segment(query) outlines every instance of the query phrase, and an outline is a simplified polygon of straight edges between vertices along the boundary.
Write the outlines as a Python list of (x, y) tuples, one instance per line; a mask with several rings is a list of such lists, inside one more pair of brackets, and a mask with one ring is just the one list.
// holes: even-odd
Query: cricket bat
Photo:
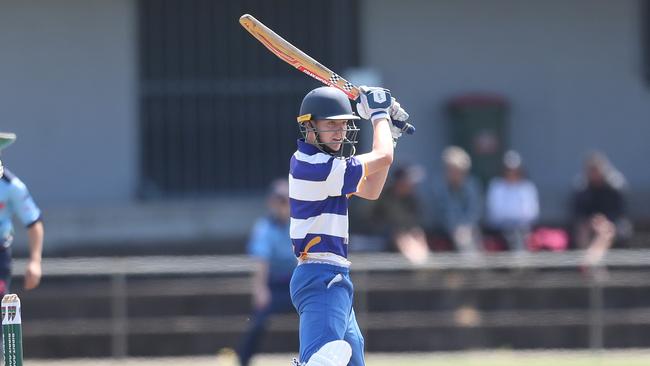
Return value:
[[(356, 100), (360, 93), (359, 88), (317, 61), (284, 39), (255, 18), (249, 14), (243, 14), (239, 20), (240, 24), (254, 37), (268, 49), (278, 57), (295, 68), (299, 70), (324, 84), (337, 88), (344, 92), (350, 100)], [(403, 130), (410, 134), (416, 131), (414, 127), (407, 123)]]

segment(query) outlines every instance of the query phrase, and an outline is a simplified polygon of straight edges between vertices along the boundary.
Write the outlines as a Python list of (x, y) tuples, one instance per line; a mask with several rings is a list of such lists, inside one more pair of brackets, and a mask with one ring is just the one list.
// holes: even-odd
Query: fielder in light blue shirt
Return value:
[[(14, 216), (27, 228), (30, 255), (25, 274), (24, 287), (28, 290), (35, 288), (39, 285), (42, 273), (41, 264), (42, 247), (44, 231), (41, 219), (41, 211), (36, 205), (25, 184), (17, 177), (3, 167), (0, 160), (0, 285), (0, 294), (8, 294), (11, 275), (11, 247), (14, 231), (12, 220)], [(0, 133), (0, 151), (15, 140), (15, 134)]]
[(248, 366), (257, 349), (262, 336), (265, 332), (269, 317), (279, 313), (289, 313), (293, 311), (289, 291), (289, 284), (292, 274), (297, 262), (291, 250), (289, 234), (289, 188), (286, 178), (273, 181), (267, 200), (268, 215), (257, 220), (252, 231), (248, 246), (248, 252), (254, 260), (255, 267), (252, 279), (252, 295), (254, 312), (250, 320), (249, 329), (244, 335), (237, 350), (241, 366)]

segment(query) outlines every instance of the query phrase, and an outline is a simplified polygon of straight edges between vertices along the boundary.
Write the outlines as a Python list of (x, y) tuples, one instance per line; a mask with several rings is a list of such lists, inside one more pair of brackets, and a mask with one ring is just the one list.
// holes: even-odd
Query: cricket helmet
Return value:
[(333, 87), (326, 86), (317, 88), (309, 92), (304, 98), (301, 105), (298, 122), (304, 122), (310, 120), (357, 120), (361, 118), (354, 114), (350, 103), (345, 93), (338, 89)]
[[(355, 146), (357, 142), (356, 137), (359, 130), (353, 122), (361, 118), (353, 112), (351, 104), (345, 93), (334, 87), (325, 86), (317, 88), (309, 92), (303, 99), (297, 119), (304, 138), (307, 139), (307, 135), (311, 132), (315, 133), (316, 139), (316, 146), (324, 152), (333, 155), (337, 155), (341, 157), (354, 155), (355, 151)], [(318, 120), (347, 120), (348, 124), (345, 132), (345, 137), (341, 147), (337, 152), (333, 150), (320, 140), (319, 133), (327, 130), (317, 130), (312, 122)]]

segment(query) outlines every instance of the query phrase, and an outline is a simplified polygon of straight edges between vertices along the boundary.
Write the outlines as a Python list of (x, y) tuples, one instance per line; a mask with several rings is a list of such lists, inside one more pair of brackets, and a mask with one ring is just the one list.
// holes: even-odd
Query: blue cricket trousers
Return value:
[(300, 342), (300, 363), (306, 363), (312, 355), (328, 342), (336, 340), (346, 340), (352, 348), (352, 356), (348, 366), (364, 366), (364, 340), (357, 323), (353, 307), (353, 286), (349, 274), (349, 269), (333, 265), (316, 263), (304, 263), (295, 268), (290, 285), (291, 298), (300, 318), (299, 338)]
[(268, 284), (271, 291), (271, 302), (265, 307), (256, 311), (253, 315), (251, 325), (242, 339), (241, 343), (237, 351), (241, 366), (248, 366), (250, 361), (257, 349), (260, 341), (266, 330), (266, 326), (269, 318), (274, 314), (289, 313), (293, 311), (291, 301), (288, 290), (288, 283)]

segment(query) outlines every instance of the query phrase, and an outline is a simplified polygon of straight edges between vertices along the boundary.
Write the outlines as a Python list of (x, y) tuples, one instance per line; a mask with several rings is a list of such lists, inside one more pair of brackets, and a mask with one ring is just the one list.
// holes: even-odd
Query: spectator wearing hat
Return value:
[(621, 245), (623, 241), (631, 235), (632, 227), (626, 216), (626, 208), (624, 194), (626, 183), (624, 176), (614, 167), (606, 156), (599, 152), (592, 152), (585, 161), (583, 173), (578, 177), (576, 187), (573, 196), (574, 240), (578, 249), (587, 249), (585, 264), (591, 266), (599, 263), (609, 248), (616, 244)]
[(498, 232), (504, 239), (509, 249), (515, 251), (525, 251), (526, 243), (532, 227), (539, 214), (538, 192), (534, 183), (525, 177), (520, 154), (512, 149), (504, 154), (503, 163), (503, 176), (493, 178), (489, 183), (486, 201), (486, 221), (489, 228)]
[(422, 227), (422, 212), (416, 190), (417, 185), (424, 177), (424, 171), (420, 166), (412, 165), (403, 165), (397, 167), (392, 174), (389, 182), (384, 191), (373, 207), (371, 215), (374, 221), (382, 230), (390, 243), (412, 263), (417, 264), (423, 263), (427, 259), (429, 251), (425, 233)]
[(465, 150), (456, 146), (449, 146), (442, 152), (442, 158), (445, 168), (445, 178), (434, 186), (434, 192), (436, 212), (436, 216), (442, 226), (444, 233), (452, 242), (456, 250), (466, 254), (476, 254), (483, 251), (479, 223), (481, 219), (483, 202), (479, 184), (476, 179), (469, 174), (471, 166), (471, 159)]

